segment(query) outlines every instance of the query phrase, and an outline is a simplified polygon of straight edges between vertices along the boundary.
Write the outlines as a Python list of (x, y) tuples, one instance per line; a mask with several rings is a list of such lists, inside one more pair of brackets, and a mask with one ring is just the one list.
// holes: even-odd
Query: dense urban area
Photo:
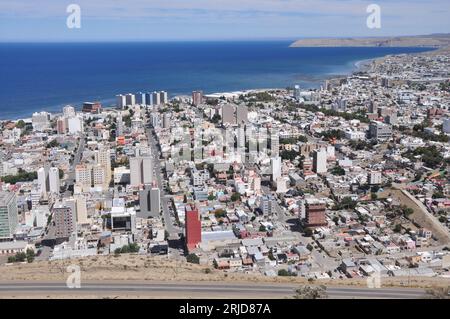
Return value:
[(25, 263), (83, 258), (87, 256), (133, 254), (156, 256), (202, 265), (228, 273), (257, 274), (268, 277), (295, 276), (315, 280), (378, 277), (439, 277), (447, 281), (450, 277), (450, 112), (450, 57), (437, 51), (432, 53), (390, 56), (368, 62), (350, 76), (328, 79), (319, 89), (307, 90), (295, 85), (291, 88), (207, 94), (197, 90), (190, 96), (169, 97), (165, 91), (118, 95), (116, 105), (106, 107), (97, 102), (85, 102), (80, 110), (68, 105), (59, 113), (37, 112), (27, 119), (1, 121), (0, 151), (0, 264), (7, 269)]

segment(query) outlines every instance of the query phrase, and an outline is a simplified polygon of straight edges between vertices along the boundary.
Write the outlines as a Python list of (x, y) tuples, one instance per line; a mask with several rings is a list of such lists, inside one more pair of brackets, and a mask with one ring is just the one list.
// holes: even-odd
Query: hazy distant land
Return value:
[(450, 46), (450, 34), (431, 34), (433, 35), (415, 36), (378, 37), (369, 37), (337, 38), (314, 38), (297, 40), (289, 46), (291, 47), (423, 47), (444, 48)]

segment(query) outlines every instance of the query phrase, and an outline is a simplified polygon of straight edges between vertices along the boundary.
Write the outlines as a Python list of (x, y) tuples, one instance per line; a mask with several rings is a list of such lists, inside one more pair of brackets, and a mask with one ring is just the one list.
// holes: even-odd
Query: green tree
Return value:
[(34, 261), (35, 257), (35, 253), (33, 249), (29, 248), (26, 251), (26, 258), (28, 263), (32, 263)]
[(187, 256), (186, 258), (187, 262), (197, 264), (201, 263), (200, 262), (200, 258), (195, 254), (192, 253), (188, 255)]
[(234, 192), (231, 196), (231, 201), (235, 202), (240, 200), (241, 198), (240, 194), (235, 192), (235, 194)]
[(46, 145), (46, 147), (47, 149), (52, 148), (59, 147), (60, 145), (60, 143), (55, 139), (53, 140)]
[(312, 237), (313, 233), (313, 230), (310, 228), (306, 228), (305, 231), (304, 235), (307, 237)]
[(2, 177), (1, 180), (6, 183), (15, 184), (19, 182), (29, 182), (34, 180), (37, 179), (37, 172), (32, 172), (18, 171), (20, 172), (16, 175), (10, 175)]
[(341, 176), (345, 175), (345, 170), (340, 166), (336, 166), (332, 169), (331, 169), (330, 173), (336, 176)]
[(223, 218), (227, 215), (225, 210), (221, 209), (218, 209), (214, 211), (214, 214), (216, 218)]
[(25, 127), (26, 124), (25, 123), (23, 120), (19, 120), (16, 124), (15, 127), (16, 125), (16, 127), (21, 129)]

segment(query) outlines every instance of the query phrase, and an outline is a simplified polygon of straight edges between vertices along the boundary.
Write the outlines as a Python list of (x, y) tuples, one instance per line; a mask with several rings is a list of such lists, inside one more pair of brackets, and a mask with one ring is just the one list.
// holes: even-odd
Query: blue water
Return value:
[(115, 94), (143, 91), (166, 90), (170, 95), (189, 94), (193, 90), (202, 90), (209, 93), (261, 88), (282, 88), (299, 84), (305, 87), (318, 87), (326, 77), (351, 73), (355, 68), (355, 62), (391, 54), (418, 52), (426, 50), (419, 48), (288, 48), (290, 42), (284, 41), (268, 42), (189, 42), (133, 43), (9, 44), (0, 44), (0, 119), (8, 118), (29, 117), (32, 112), (41, 110), (58, 111), (67, 103), (79, 107), (83, 101), (102, 101), (107, 106), (114, 103)]

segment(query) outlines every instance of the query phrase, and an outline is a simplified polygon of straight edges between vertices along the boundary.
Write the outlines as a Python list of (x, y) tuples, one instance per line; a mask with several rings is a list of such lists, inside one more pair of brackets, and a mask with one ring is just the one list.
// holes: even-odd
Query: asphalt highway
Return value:
[[(154, 297), (159, 295), (164, 296), (171, 296), (174, 298), (184, 298), (188, 296), (192, 298), (200, 297), (215, 298), (228, 297), (232, 296), (236, 298), (256, 298), (260, 297), (281, 298), (289, 297), (293, 296), (296, 286), (289, 285), (265, 284), (228, 284), (212, 282), (206, 283), (169, 283), (161, 282), (157, 283), (153, 282), (98, 282), (82, 283), (81, 288), (69, 289), (64, 283), (48, 282), (11, 282), (7, 283), (0, 283), (0, 295), (4, 296), (9, 294), (16, 295), (59, 293), (66, 293), (79, 296), (88, 295), (100, 295), (109, 294), (117, 296), (133, 294), (143, 297), (147, 295)], [(329, 298), (335, 298), (412, 299), (423, 298), (425, 294), (424, 290), (420, 289), (404, 288), (380, 288), (376, 289), (356, 287), (328, 287), (327, 291)]]

